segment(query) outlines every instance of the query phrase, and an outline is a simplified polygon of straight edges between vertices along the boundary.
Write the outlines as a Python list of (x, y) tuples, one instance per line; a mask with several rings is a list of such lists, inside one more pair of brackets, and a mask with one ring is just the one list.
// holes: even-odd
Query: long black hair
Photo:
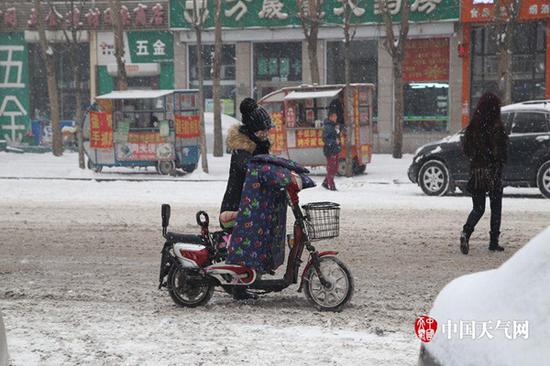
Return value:
[(471, 158), (477, 156), (489, 161), (500, 161), (504, 162), (506, 159), (506, 151), (507, 135), (501, 119), (501, 102), (499, 97), (491, 92), (485, 92), (480, 98), (469, 124), (465, 131), (464, 144), (464, 150), (466, 155)]

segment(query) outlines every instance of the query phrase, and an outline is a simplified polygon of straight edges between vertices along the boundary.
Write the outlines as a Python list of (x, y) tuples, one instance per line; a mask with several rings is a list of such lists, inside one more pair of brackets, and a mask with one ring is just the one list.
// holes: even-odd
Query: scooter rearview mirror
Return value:
[(170, 219), (171, 212), (171, 208), (169, 204), (162, 204), (161, 208), (162, 226), (164, 227), (168, 227)]

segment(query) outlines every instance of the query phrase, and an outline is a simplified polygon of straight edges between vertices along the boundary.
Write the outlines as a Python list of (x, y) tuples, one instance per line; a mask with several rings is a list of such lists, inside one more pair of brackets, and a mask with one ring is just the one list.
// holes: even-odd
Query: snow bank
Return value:
[[(547, 365), (550, 358), (550, 226), (533, 239), (498, 269), (464, 276), (454, 280), (443, 289), (436, 299), (429, 315), (438, 321), (438, 330), (432, 341), (426, 345), (427, 350), (445, 366), (464, 365), (531, 365)], [(460, 332), (460, 321), (471, 323), (473, 321), (480, 322), (476, 330), (475, 338), (464, 336), (461, 340), (458, 333), (451, 332), (451, 339), (442, 331), (449, 320), (453, 324), (457, 324)], [(520, 323), (528, 321), (528, 339), (514, 332), (514, 321)], [(481, 339), (482, 322), (486, 322), (489, 333), (495, 338), (490, 339), (487, 335)], [(496, 330), (498, 321), (501, 326)], [(509, 329), (507, 335), (504, 327)], [(509, 328), (507, 322), (511, 323)]]

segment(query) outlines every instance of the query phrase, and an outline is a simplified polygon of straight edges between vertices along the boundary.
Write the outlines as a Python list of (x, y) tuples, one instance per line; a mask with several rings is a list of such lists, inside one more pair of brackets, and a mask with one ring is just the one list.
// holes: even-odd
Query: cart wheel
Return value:
[(190, 164), (186, 165), (183, 165), (182, 168), (185, 172), (190, 173), (192, 173), (197, 168), (197, 164)]
[(315, 269), (312, 265), (305, 274), (304, 278), (305, 282), (305, 294), (309, 301), (318, 309), (322, 311), (330, 311), (339, 312), (351, 300), (354, 290), (353, 278), (349, 270), (340, 260), (333, 256), (325, 256), (320, 258), (320, 271), (328, 282), (328, 287), (324, 287), (321, 283)]
[(159, 174), (164, 175), (169, 175), (173, 173), (175, 169), (175, 165), (174, 161), (159, 161), (157, 164), (157, 170)]
[(89, 159), (88, 160), (87, 165), (88, 169), (89, 169), (96, 173), (100, 173), (102, 171), (102, 167), (100, 164), (99, 166), (94, 163)]

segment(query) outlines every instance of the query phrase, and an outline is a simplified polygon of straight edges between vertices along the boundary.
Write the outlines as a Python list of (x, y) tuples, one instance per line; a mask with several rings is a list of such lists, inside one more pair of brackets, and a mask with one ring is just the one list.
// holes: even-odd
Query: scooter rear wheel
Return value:
[(199, 281), (195, 279), (191, 279), (187, 269), (176, 267), (169, 272), (168, 283), (168, 291), (173, 301), (177, 304), (184, 307), (195, 307), (204, 305), (209, 301), (213, 294), (214, 290), (214, 286), (206, 281)]
[(330, 311), (339, 312), (351, 300), (354, 290), (353, 278), (349, 269), (340, 260), (333, 256), (325, 256), (320, 258), (320, 271), (329, 283), (327, 287), (323, 286), (320, 281), (317, 272), (312, 265), (304, 276), (305, 284), (304, 292), (309, 301), (318, 309), (322, 311)]

